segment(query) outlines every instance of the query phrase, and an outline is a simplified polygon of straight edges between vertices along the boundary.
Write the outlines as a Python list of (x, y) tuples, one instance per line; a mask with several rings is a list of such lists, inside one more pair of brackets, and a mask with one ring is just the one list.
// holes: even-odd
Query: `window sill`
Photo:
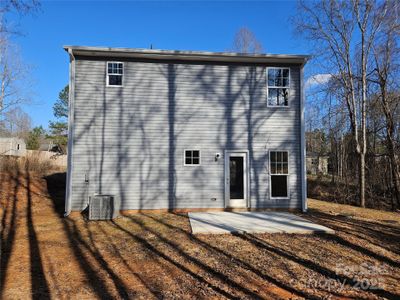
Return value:
[(290, 197), (270, 197), (271, 200), (290, 200)]
[(273, 105), (267, 105), (267, 107), (272, 108), (290, 108), (290, 105), (285, 106)]

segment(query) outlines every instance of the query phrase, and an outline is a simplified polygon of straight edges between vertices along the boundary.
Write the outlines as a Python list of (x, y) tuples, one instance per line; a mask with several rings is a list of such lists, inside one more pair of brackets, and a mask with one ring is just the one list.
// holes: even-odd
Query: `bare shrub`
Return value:
[(12, 173), (19, 172), (25, 172), (27, 171), (39, 174), (44, 175), (59, 171), (65, 171), (64, 167), (57, 166), (51, 159), (42, 159), (37, 155), (31, 155), (26, 157), (0, 156), (0, 172), (8, 172)]

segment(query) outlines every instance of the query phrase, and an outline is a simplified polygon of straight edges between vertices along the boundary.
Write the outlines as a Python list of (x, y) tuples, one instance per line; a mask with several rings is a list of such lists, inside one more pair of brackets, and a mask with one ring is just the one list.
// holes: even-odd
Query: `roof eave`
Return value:
[(158, 50), (148, 49), (116, 48), (96, 47), (74, 46), (64, 46), (64, 49), (72, 51), (74, 55), (79, 56), (107, 57), (122, 58), (137, 58), (161, 60), (203, 61), (218, 62), (258, 63), (278, 63), (299, 64), (304, 65), (310, 57), (307, 55), (295, 55), (273, 54), (247, 54), (223, 52), (220, 53), (216, 52), (183, 51)]

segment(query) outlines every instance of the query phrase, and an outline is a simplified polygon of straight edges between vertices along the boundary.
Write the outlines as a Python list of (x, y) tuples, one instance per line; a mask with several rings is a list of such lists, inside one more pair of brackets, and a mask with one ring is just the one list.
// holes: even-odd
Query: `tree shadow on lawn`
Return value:
[[(297, 296), (303, 297), (307, 299), (320, 299), (304, 291), (298, 290), (285, 283), (285, 282), (268, 274), (262, 269), (258, 269), (254, 266), (239, 257), (234, 256), (226, 250), (212, 245), (212, 244), (207, 243), (196, 236), (183, 229), (182, 228), (169, 223), (161, 218), (157, 218), (155, 215), (143, 213), (143, 215), (150, 219), (163, 225), (169, 229), (184, 235), (199, 248), (203, 248), (211, 255), (217, 255), (231, 264), (249, 271), (254, 275), (265, 281), (269, 282), (277, 286), (282, 289), (287, 291)], [(187, 217), (180, 214), (173, 214), (178, 218), (184, 218), (188, 222)], [(137, 222), (133, 217), (129, 217), (132, 221)], [(152, 230), (147, 228), (146, 228), (146, 230)]]
[[(25, 247), (22, 243), (16, 240), (17, 236), (17, 230), (21, 234), (27, 231), (27, 245), (29, 249), (29, 257), (30, 283), (31, 297), (34, 299), (49, 299), (50, 295), (48, 284), (43, 266), (41, 251), (33, 219), (33, 186), (28, 164), (23, 172), (18, 169), (8, 172), (1, 173), (1, 190), (4, 194), (5, 198), (2, 202), (4, 209), (1, 222), (1, 252), (0, 269), (1, 279), (0, 283), (1, 297), (6, 292), (5, 283), (6, 277), (17, 276), (18, 271), (14, 274), (9, 265), (12, 253), (16, 250), (24, 250), (14, 248), (19, 247)], [(13, 261), (18, 265), (18, 260)], [(25, 222), (21, 219), (26, 218)], [(7, 183), (10, 186), (6, 188)]]
[[(304, 216), (313, 221), (333, 229), (338, 234), (332, 235), (322, 235), (329, 240), (334, 240), (338, 243), (342, 244), (347, 247), (357, 251), (396, 268), (400, 268), (400, 262), (392, 257), (400, 255), (400, 227), (382, 224), (378, 222), (350, 218), (343, 216), (335, 216), (316, 210), (310, 210), (310, 212)], [(382, 253), (381, 249), (383, 249), (391, 256), (386, 256)], [(382, 248), (378, 249), (380, 253), (376, 252), (378, 248)]]
[[(4, 287), (6, 276), (5, 276), (8, 266), (11, 254), (14, 246), (17, 223), (17, 209), (18, 199), (17, 195), (19, 188), (19, 172), (16, 172), (16, 175), (2, 173), (0, 178), (1, 192), (8, 196), (1, 202), (3, 210), (2, 211), (1, 223), (0, 238), (1, 247), (0, 266), (0, 272), (3, 276), (0, 276), (0, 286), (1, 296), (4, 291)], [(9, 186), (5, 185), (9, 181), (7, 177), (10, 176), (13, 180), (12, 179), (13, 187), (10, 182)]]
[[(161, 278), (150, 279), (131, 268), (129, 264), (136, 254), (125, 251), (115, 239), (124, 236), (138, 245), (145, 251), (151, 253), (152, 263), (161, 265), (166, 270), (178, 270), (202, 289), (208, 290), (213, 294), (229, 298), (244, 297), (259, 298), (259, 290), (265, 288), (265, 282), (270, 283), (292, 295), (309, 299), (315, 299), (327, 293), (343, 296), (342, 292), (330, 292), (321, 288), (317, 293), (293, 285), (290, 281), (290, 268), (282, 271), (287, 273), (285, 278), (276, 275), (275, 271), (248, 260), (231, 249), (215, 242), (219, 239), (211, 236), (205, 238), (192, 235), (184, 224), (188, 224), (187, 217), (179, 214), (159, 214), (144, 213), (129, 216), (109, 222), (98, 222), (97, 233), (101, 232), (101, 239), (97, 234), (93, 235), (88, 221), (80, 220), (78, 225), (76, 220), (69, 218), (63, 219), (63, 225), (73, 252), (93, 289), (99, 297), (115, 297), (105, 277), (100, 275), (96, 271), (99, 266), (111, 281), (119, 297), (126, 298), (136, 295), (134, 288), (126, 286), (118, 273), (109, 263), (108, 248), (105, 252), (102, 244), (109, 244), (113, 254), (124, 267), (124, 276), (133, 276), (140, 280), (150, 294), (157, 298), (161, 297), (172, 287), (156, 285)], [(346, 281), (349, 287), (358, 283), (355, 279), (345, 276), (337, 275), (333, 269), (322, 266), (314, 261), (303, 258), (269, 241), (261, 235), (237, 234), (233, 237), (229, 236), (225, 238), (239, 238), (242, 244), (251, 244), (268, 257), (277, 257), (280, 262), (299, 265), (307, 275), (308, 270), (319, 274), (325, 278)], [(361, 221), (354, 224), (358, 230), (356, 238), (370, 238), (378, 245), (399, 236), (397, 229), (384, 225), (379, 227), (366, 221)], [(53, 201), (54, 210), (62, 217), (64, 210), (65, 172), (46, 177), (49, 193)], [(336, 243), (387, 264), (398, 267), (398, 263), (393, 259), (346, 240), (342, 236), (320, 234), (319, 238)], [(314, 213), (308, 217), (317, 222), (338, 231), (345, 230), (340, 225), (341, 219), (334, 216)], [(382, 290), (370, 290), (366, 292), (390, 299), (397, 299), (399, 295), (390, 291)], [(270, 293), (264, 290), (262, 292), (270, 297), (277, 296), (272, 289)], [(116, 236), (109, 235), (110, 227), (117, 229)], [(207, 258), (196, 255), (196, 251), (205, 252)], [(171, 280), (179, 280), (168, 273)], [(164, 229), (154, 225), (155, 222), (164, 227)], [(385, 233), (377, 231), (391, 229)], [(394, 244), (387, 248), (395, 249)]]
[[(210, 288), (219, 294), (228, 298), (236, 298), (231, 292), (213, 284), (208, 277), (212, 277), (216, 276), (222, 282), (228, 281), (232, 287), (253, 298), (260, 298), (255, 292), (235, 282), (230, 282), (228, 278), (187, 254), (180, 249), (178, 245), (160, 235), (157, 231), (151, 229), (146, 227), (141, 223), (137, 221), (137, 225), (141, 226), (143, 230), (136, 231), (131, 228), (126, 228), (119, 224), (118, 220), (110, 222), (98, 222), (97, 227), (103, 234), (103, 238), (109, 242), (113, 239), (107, 236), (103, 226), (112, 226), (127, 235), (142, 247), (153, 254), (156, 260), (161, 259), (188, 275), (193, 279), (202, 283), (206, 288)], [(117, 290), (120, 297), (125, 298), (132, 296), (132, 293), (127, 293), (128, 289), (108, 264), (105, 255), (101, 255), (100, 251), (96, 245), (96, 237), (92, 234), (88, 225), (88, 221), (81, 221), (79, 225), (72, 218), (65, 218), (63, 221), (64, 228), (69, 240), (73, 252), (90, 283), (99, 296), (111, 297), (104, 280), (97, 275), (92, 263), (85, 257), (89, 256), (95, 259), (102, 269), (108, 274)], [(45, 178), (47, 182), (49, 193), (54, 203), (54, 208), (61, 218), (63, 211), (64, 194), (65, 186), (65, 174), (54, 174)], [(189, 263), (194, 263), (204, 269), (208, 274), (204, 277), (191, 270), (190, 266), (185, 263), (180, 262), (182, 258)], [(127, 261), (129, 258), (123, 256), (120, 249), (114, 244), (109, 244), (113, 249), (114, 256), (118, 256), (124, 265), (129, 269)], [(154, 290), (151, 286), (151, 282), (144, 283), (154, 296), (159, 297), (161, 291)], [(157, 245), (153, 245), (147, 237), (149, 232), (157, 237)], [(141, 275), (130, 270), (129, 275), (124, 273), (124, 276), (136, 275), (137, 278)], [(171, 256), (169, 252), (178, 251), (177, 255)], [(82, 224), (85, 228), (85, 234), (83, 237)], [(165, 250), (166, 246), (170, 249)], [(135, 255), (133, 252), (129, 255)]]
[[(236, 298), (238, 294), (254, 298), (261, 298), (253, 289), (265, 280), (293, 294), (308, 298), (316, 298), (282, 284), (277, 280), (265, 274), (259, 276), (261, 280), (254, 287), (243, 278), (239, 281), (232, 279), (222, 271), (215, 270), (205, 261), (200, 260), (193, 255), (186, 252), (183, 244), (177, 241), (170, 229), (166, 235), (147, 225), (143, 220), (146, 216), (142, 214), (128, 217), (130, 221), (140, 228), (140, 230), (132, 230), (132, 226), (126, 226), (118, 220), (110, 222), (99, 222), (97, 228), (103, 232), (103, 238), (110, 242), (114, 237), (108, 237), (103, 229), (112, 224), (117, 229), (127, 235), (143, 248), (152, 253), (156, 260), (161, 260), (184, 273), (195, 282), (200, 283), (204, 290), (211, 289), (215, 294), (230, 298)], [(73, 252), (90, 283), (95, 291), (99, 291), (97, 296), (112, 296), (108, 291), (105, 281), (97, 275), (92, 262), (88, 257), (94, 258), (105, 272), (109, 274), (115, 287), (119, 290), (119, 296), (123, 297), (132, 296), (126, 293), (126, 288), (112, 269), (107, 263), (107, 259), (96, 246), (96, 236), (91, 235), (87, 220), (77, 224), (72, 218), (64, 218), (63, 225)], [(53, 201), (54, 208), (60, 217), (63, 215), (64, 208), (65, 174), (61, 173), (45, 177), (49, 193)], [(195, 247), (204, 247), (208, 251), (211, 258), (217, 258), (222, 252), (205, 243), (195, 239), (187, 230), (185, 234)], [(114, 255), (119, 257), (123, 264), (129, 269), (127, 261), (130, 258), (124, 255), (118, 245), (108, 243), (113, 250)], [(155, 291), (150, 282), (146, 282), (147, 287), (157, 298), (163, 291)], [(227, 263), (233, 268), (232, 261), (238, 263), (233, 256), (225, 255)], [(247, 269), (257, 274), (258, 270), (248, 265)], [(154, 239), (148, 239), (149, 234), (157, 239), (157, 243), (153, 244)], [(131, 270), (124, 276), (130, 276), (136, 273)], [(200, 272), (194, 271), (192, 267), (194, 265)], [(83, 234), (82, 223), (85, 227), (85, 234)], [(175, 220), (179, 216), (171, 214)], [(275, 295), (272, 291), (269, 296), (273, 297)], [(140, 273), (135, 275), (139, 277)]]
[(31, 177), (27, 167), (25, 175), (26, 183), (27, 211), (27, 222), (30, 250), (30, 269), (31, 277), (32, 297), (35, 299), (50, 299), (50, 292), (47, 280), (46, 279), (44, 270), (43, 265), (41, 253), (38, 240), (37, 233), (35, 229), (33, 218), (33, 202), (31, 188)]
[(80, 268), (85, 274), (86, 278), (92, 289), (100, 298), (113, 298), (113, 294), (108, 286), (105, 278), (100, 276), (92, 259), (97, 262), (97, 263), (108, 275), (116, 289), (119, 297), (124, 298), (131, 296), (127, 293), (128, 289), (123, 283), (121, 279), (111, 268), (98, 249), (89, 230), (87, 222), (82, 223), (88, 237), (83, 236), (82, 231), (82, 227), (76, 220), (68, 218), (63, 218), (64, 210), (66, 179), (66, 173), (57, 173), (44, 177), (47, 183), (48, 192), (53, 202), (53, 210), (62, 218), (62, 222), (65, 233), (69, 240), (69, 244), (77, 261), (79, 262)]
[[(275, 259), (290, 264), (294, 263), (304, 270), (303, 274), (296, 272), (291, 275), (290, 269), (285, 269), (286, 276), (282, 278), (276, 274), (276, 267), (272, 269), (261, 266), (253, 261), (249, 261), (249, 258), (245, 255), (241, 256), (227, 248), (217, 242), (211, 243), (207, 243), (203, 240), (208, 240), (212, 239), (213, 235), (192, 235), (182, 228), (173, 225), (173, 222), (169, 222), (154, 214), (144, 214), (149, 218), (181, 234), (188, 235), (189, 239), (210, 252), (210, 255), (214, 254), (218, 254), (232, 263), (249, 271), (265, 280), (274, 284), (279, 287), (296, 295), (307, 299), (320, 298), (321, 294), (314, 295), (312, 291), (299, 287), (292, 283), (300, 282), (305, 283), (310, 279), (309, 275), (311, 271), (318, 275), (317, 278), (325, 278), (321, 281), (325, 282), (330, 280), (346, 284), (348, 290), (352, 290), (356, 286), (362, 283), (353, 278), (336, 273), (334, 259), (332, 266), (327, 267), (317, 263), (313, 260), (302, 257), (300, 250), (307, 251), (307, 247), (318, 247), (318, 244), (324, 239), (331, 243), (339, 243), (342, 248), (353, 246), (351, 243), (341, 243), (337, 240), (335, 235), (326, 234), (304, 235), (289, 235), (283, 236), (283, 239), (275, 239), (273, 234), (261, 234), (257, 235), (249, 234), (241, 234), (237, 233), (233, 235), (253, 245), (257, 248), (261, 250), (263, 254), (258, 258), (262, 265), (264, 260)], [(398, 299), (399, 295), (382, 289), (378, 290), (371, 289), (364, 292), (391, 299)], [(344, 290), (333, 291), (322, 286), (316, 286), (320, 291), (339, 296), (347, 296)], [(300, 236), (300, 245), (290, 244), (292, 239), (296, 239)], [(364, 253), (363, 249), (354, 246), (356, 251), (361, 255), (369, 255)], [(285, 250), (281, 245), (289, 245), (290, 251)], [(351, 257), (344, 257), (345, 260), (352, 261)], [(380, 257), (371, 256), (379, 260)], [(182, 218), (187, 218), (180, 215), (176, 215)], [(284, 265), (279, 267), (283, 270)], [(329, 253), (323, 254), (329, 256)], [(173, 236), (178, 236), (177, 233)]]
[[(339, 274), (333, 270), (326, 268), (310, 259), (306, 259), (295, 255), (292, 253), (281, 248), (277, 247), (277, 245), (268, 243), (267, 241), (254, 235), (248, 234), (235, 234), (234, 235), (239, 237), (246, 241), (250, 242), (258, 247), (263, 248), (269, 252), (277, 254), (283, 258), (294, 262), (298, 264), (315, 272), (319, 273), (323, 276), (329, 279), (336, 280), (346, 283), (346, 285), (350, 287), (361, 286), (362, 282), (348, 276), (343, 275)], [(382, 290), (377, 290), (371, 289), (367, 291), (378, 296), (387, 298), (388, 299), (399, 299), (400, 294), (391, 293), (390, 291)], [(331, 239), (335, 235), (323, 234), (318, 235), (322, 237), (327, 237), (327, 241), (337, 241), (337, 239)], [(350, 242), (345, 245), (349, 246)]]

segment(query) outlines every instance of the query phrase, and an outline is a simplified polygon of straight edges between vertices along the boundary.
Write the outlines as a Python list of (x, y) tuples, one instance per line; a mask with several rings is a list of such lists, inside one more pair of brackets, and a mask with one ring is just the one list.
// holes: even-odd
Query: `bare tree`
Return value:
[(400, 94), (396, 91), (399, 87), (397, 83), (400, 69), (400, 52), (399, 43), (400, 28), (399, 17), (398, 13), (400, 5), (395, 3), (396, 6), (388, 11), (382, 27), (383, 27), (373, 45), (373, 55), (374, 77), (369, 79), (378, 86), (378, 99), (385, 119), (386, 145), (391, 167), (393, 190), (393, 196), (392, 209), (395, 209), (396, 204), (400, 208), (400, 172), (399, 159), (396, 155), (400, 149), (396, 144), (396, 114), (399, 114), (400, 108)]
[(30, 95), (30, 87), (28, 78), (29, 68), (27, 65), (23, 64), (20, 58), (18, 48), (10, 43), (8, 39), (0, 39), (0, 115), (7, 110), (19, 104), (29, 101)]
[(260, 53), (264, 50), (261, 44), (257, 39), (252, 31), (245, 27), (241, 27), (237, 32), (234, 39), (233, 46), (233, 51), (241, 53)]
[(38, 10), (40, 5), (38, 0), (1, 0), (0, 3), (0, 121), (2, 121), (3, 113), (21, 103), (26, 102), (29, 98), (29, 92), (28, 69), (27, 65), (23, 64), (17, 47), (11, 43), (10, 36), (19, 33), (16, 24), (9, 24), (7, 17), (9, 13), (16, 13), (20, 16)]
[(317, 51), (315, 55), (319, 58), (320, 63), (329, 71), (334, 79), (339, 82), (343, 100), (346, 106), (355, 149), (359, 156), (359, 196), (360, 206), (365, 207), (365, 157), (367, 150), (366, 121), (367, 86), (368, 62), (373, 41), (387, 13), (387, 8), (390, 3), (386, 1), (380, 6), (374, 1), (366, 0), (323, 0), (313, 2), (299, 1), (299, 12), (294, 19), (298, 32), (310, 40)]
[(0, 34), (5, 34), (3, 33), (12, 34), (20, 33), (19, 32), (14, 24), (9, 24), (8, 22), (7, 15), (12, 12), (15, 12), (20, 15), (24, 15), (38, 10), (40, 6), (40, 2), (37, 0), (0, 0)]
[(361, 130), (362, 134), (361, 143), (361, 149), (357, 149), (357, 151), (360, 155), (360, 198), (361, 206), (365, 207), (365, 172), (366, 168), (365, 161), (365, 157), (367, 150), (367, 136), (366, 127), (367, 111), (366, 107), (367, 99), (367, 69), (368, 59), (375, 37), (387, 15), (388, 11), (389, 2), (384, 1), (380, 7), (375, 1), (365, 0), (352, 0), (353, 8), (353, 13), (355, 16), (357, 25), (361, 38), (360, 53), (361, 51)]
[(8, 132), (13, 136), (15, 136), (26, 139), (31, 129), (32, 122), (30, 116), (19, 107), (15, 107), (11, 109), (4, 113), (4, 123), (6, 127), (7, 132)]

